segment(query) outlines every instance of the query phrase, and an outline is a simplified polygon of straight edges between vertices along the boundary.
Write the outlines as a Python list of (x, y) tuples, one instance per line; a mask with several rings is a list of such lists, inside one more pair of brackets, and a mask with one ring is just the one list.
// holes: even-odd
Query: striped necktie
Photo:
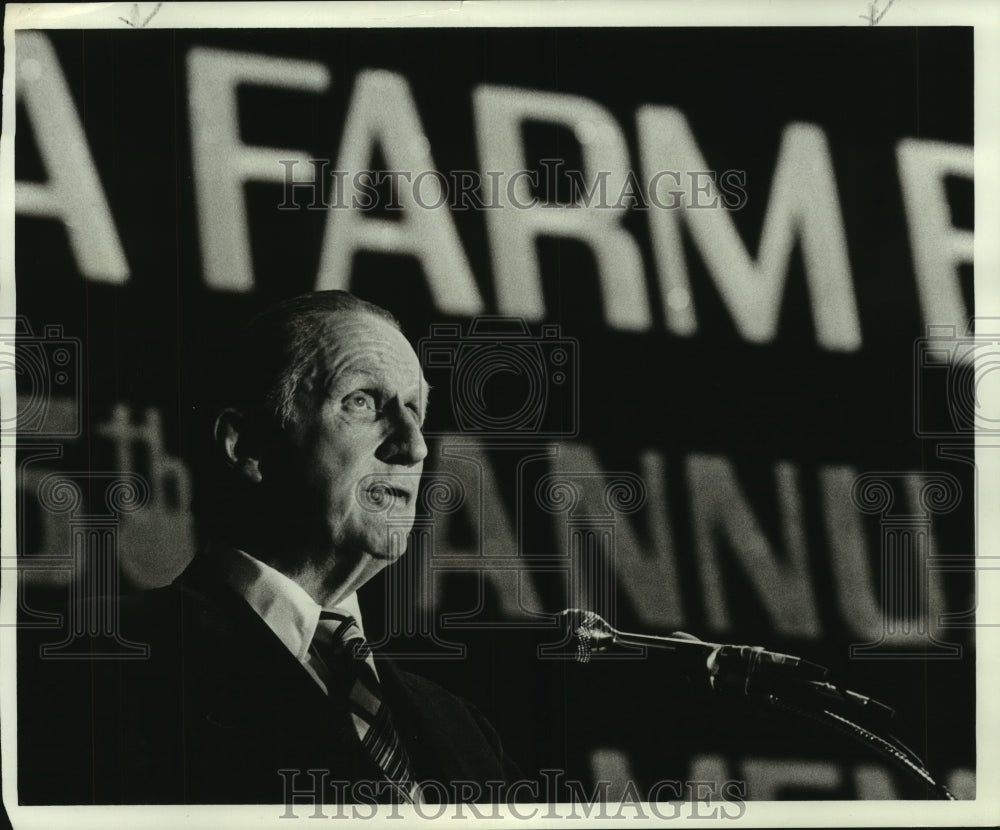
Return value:
[(319, 624), (311, 648), (327, 666), (332, 681), (337, 674), (344, 679), (341, 691), (347, 694), (351, 718), (362, 747), (394, 785), (396, 794), (403, 803), (413, 803), (419, 799), (419, 789), (411, 776), (409, 762), (405, 750), (393, 725), (388, 707), (383, 703), (382, 692), (371, 653), (356, 620), (351, 616), (332, 611), (322, 611)]

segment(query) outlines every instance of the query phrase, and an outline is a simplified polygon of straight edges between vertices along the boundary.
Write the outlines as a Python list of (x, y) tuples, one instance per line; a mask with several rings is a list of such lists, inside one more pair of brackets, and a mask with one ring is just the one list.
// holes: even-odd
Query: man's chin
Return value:
[(369, 554), (372, 559), (385, 565), (391, 564), (397, 561), (405, 555), (406, 549), (405, 544), (401, 549), (387, 548), (379, 548), (369, 551)]
[(409, 540), (409, 526), (386, 528), (386, 535), (379, 534), (377, 538), (370, 539), (367, 551), (371, 558), (385, 564), (390, 564), (398, 560), (405, 554)]

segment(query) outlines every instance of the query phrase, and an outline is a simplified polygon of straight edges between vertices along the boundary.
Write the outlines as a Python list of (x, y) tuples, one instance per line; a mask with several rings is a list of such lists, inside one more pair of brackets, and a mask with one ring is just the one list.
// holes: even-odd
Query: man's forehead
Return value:
[(409, 342), (398, 328), (388, 321), (368, 312), (340, 311), (331, 314), (324, 329), (319, 350), (327, 371), (337, 375), (348, 372), (361, 372), (398, 375), (401, 382), (416, 383), (426, 386), (417, 356)]

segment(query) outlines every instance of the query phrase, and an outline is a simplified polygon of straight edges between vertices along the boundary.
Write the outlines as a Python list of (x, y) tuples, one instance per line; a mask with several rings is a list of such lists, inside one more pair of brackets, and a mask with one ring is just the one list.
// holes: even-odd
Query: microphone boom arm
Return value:
[[(609, 651), (615, 646), (649, 648), (671, 652), (683, 660), (691, 675), (702, 674), (712, 692), (745, 696), (813, 720), (850, 737), (881, 755), (928, 786), (940, 799), (955, 800), (954, 796), (932, 777), (919, 757), (892, 735), (882, 735), (874, 731), (876, 725), (883, 726), (896, 715), (891, 708), (871, 698), (826, 682), (827, 668), (794, 656), (766, 650), (758, 646), (730, 645), (705, 642), (682, 632), (666, 637), (620, 632), (595, 613), (578, 609), (567, 609), (560, 614), (577, 647), (576, 658), (579, 662), (589, 662), (593, 654)], [(868, 721), (868, 727), (854, 722), (856, 716)], [(836, 712), (837, 708), (847, 711), (850, 716)]]

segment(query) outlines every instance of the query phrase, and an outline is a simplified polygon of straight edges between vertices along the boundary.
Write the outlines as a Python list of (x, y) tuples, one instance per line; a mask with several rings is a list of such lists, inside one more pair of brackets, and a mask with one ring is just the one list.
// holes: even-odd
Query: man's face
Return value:
[(336, 312), (318, 355), (314, 389), (300, 389), (296, 399), (296, 414), (278, 442), (271, 485), (283, 488), (290, 521), (302, 523), (295, 529), (318, 548), (352, 559), (366, 552), (378, 560), (391, 560), (402, 553), (405, 537), (413, 523), (418, 484), (427, 450), (421, 431), (427, 390), (416, 355), (404, 336), (387, 321), (365, 312)]

